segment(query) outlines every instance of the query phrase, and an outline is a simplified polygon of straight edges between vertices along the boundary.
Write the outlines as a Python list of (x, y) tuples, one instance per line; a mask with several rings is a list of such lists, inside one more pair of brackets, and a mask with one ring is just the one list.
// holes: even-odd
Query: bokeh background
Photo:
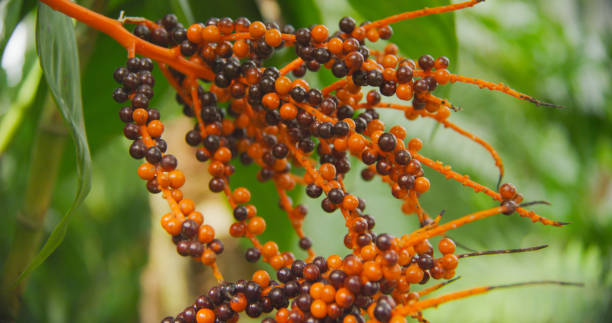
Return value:
[[(436, 90), (464, 109), (452, 115), (450, 120), (492, 143), (506, 164), (506, 180), (514, 183), (529, 200), (546, 199), (553, 205), (533, 207), (542, 216), (573, 223), (562, 228), (547, 227), (516, 216), (490, 218), (452, 232), (451, 236), (463, 245), (476, 250), (524, 247), (548, 243), (548, 248), (532, 253), (462, 259), (457, 272), (463, 278), (447, 287), (446, 292), (475, 286), (547, 279), (584, 282), (584, 288), (542, 286), (508, 289), (454, 302), (426, 311), (424, 316), (434, 322), (612, 322), (612, 59), (612, 5), (606, 0), (492, 0), (454, 14), (397, 23), (393, 39), (404, 55), (416, 58), (427, 53), (451, 57), (451, 71), (505, 84), (541, 99), (565, 106), (561, 109), (544, 108), (469, 85), (455, 84)], [(92, 189), (73, 217), (62, 245), (28, 277), (17, 322), (156, 322), (166, 315), (177, 314), (210, 285), (210, 272), (176, 255), (168, 238), (159, 227), (159, 218), (167, 206), (148, 194), (135, 172), (139, 162), (130, 159), (117, 115), (119, 107), (112, 99), (112, 71), (125, 62), (126, 52), (110, 38), (76, 23), (76, 34), (79, 44), (85, 125), (92, 158)], [(32, 152), (39, 123), (45, 121), (66, 128), (56, 115), (38, 61), (35, 43), (36, 1), (7, 1), (0, 3), (2, 59), (0, 81), (0, 269), (4, 266), (13, 244), (18, 215), (27, 207), (26, 192), (44, 178), (30, 179)], [(127, 15), (159, 19), (166, 13), (174, 11), (185, 25), (212, 16), (246, 17), (304, 26), (322, 22), (335, 29), (340, 18), (352, 14), (358, 21), (371, 20), (414, 8), (449, 3), (441, 0), (400, 1), (326, 0), (145, 1), (93, 0), (77, 2), (113, 18), (123, 9)], [(193, 153), (183, 140), (184, 133), (191, 127), (164, 81), (158, 74), (153, 104), (161, 110), (171, 151), (180, 157), (180, 166), (188, 175), (187, 196), (192, 196), (219, 234), (225, 234), (231, 220), (228, 208), (219, 197), (206, 192), (206, 171), (194, 162)], [(384, 112), (383, 121), (405, 125), (410, 137), (420, 137), (424, 143), (423, 154), (452, 165), (454, 169), (493, 188), (498, 176), (492, 160), (481, 147), (427, 119), (409, 122), (396, 114)], [(354, 173), (346, 180), (347, 188), (368, 200), (368, 212), (376, 217), (378, 232), (403, 233), (416, 229), (414, 217), (404, 217), (386, 186), (374, 181), (365, 184), (357, 174), (360, 168), (353, 163)], [(422, 197), (424, 208), (433, 214), (445, 210), (445, 221), (494, 205), (491, 200), (427, 170), (433, 188)], [(44, 240), (71, 207), (76, 191), (75, 154), (70, 136), (65, 135), (64, 150), (59, 150), (57, 177), (42, 228)], [(245, 174), (231, 185), (256, 187), (254, 201), (270, 225), (264, 239), (275, 239), (283, 249), (303, 255), (284, 215), (276, 209), (277, 198), (269, 186), (257, 184), (252, 167), (238, 169)], [(315, 250), (322, 255), (344, 254), (342, 217), (319, 212), (320, 201), (304, 198), (301, 190), (293, 196), (311, 209), (303, 229), (313, 239)], [(229, 279), (243, 278), (256, 267), (246, 264), (242, 257), (246, 244), (225, 238), (226, 248), (221, 265)], [(309, 77), (310, 84), (329, 84), (329, 73)], [(294, 54), (286, 50), (269, 64), (288, 62)]]

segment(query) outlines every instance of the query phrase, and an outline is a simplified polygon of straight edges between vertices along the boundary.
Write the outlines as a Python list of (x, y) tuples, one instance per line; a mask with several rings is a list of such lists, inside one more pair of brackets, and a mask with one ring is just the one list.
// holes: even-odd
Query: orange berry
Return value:
[(252, 279), (255, 283), (259, 284), (260, 286), (264, 288), (268, 286), (270, 282), (270, 277), (267, 271), (263, 270), (258, 270), (253, 274)]
[(336, 175), (336, 169), (334, 165), (330, 163), (323, 163), (319, 169), (319, 171), (320, 175), (325, 179), (329, 181), (334, 179)]
[(139, 125), (145, 125), (148, 119), (148, 113), (145, 109), (141, 108), (136, 108), (132, 113), (132, 118), (135, 123)]
[(422, 194), (428, 191), (430, 187), (430, 182), (426, 177), (422, 176), (416, 178), (414, 184), (414, 189), (417, 193)]
[(230, 307), (236, 312), (241, 312), (246, 308), (247, 304), (247, 300), (244, 294), (242, 293), (238, 293), (237, 295), (232, 297), (230, 301)]
[(198, 240), (203, 243), (208, 243), (212, 241), (215, 237), (215, 232), (213, 228), (209, 225), (204, 225), (200, 226), (198, 234)]
[[(369, 122), (367, 130), (371, 132), (379, 131), (382, 132), (378, 134), (379, 136), (381, 135), (385, 128), (384, 122), (381, 122), (383, 121), (376, 119), (378, 120), (373, 120), (370, 122)], [(374, 140), (375, 139), (376, 143), (378, 140), (378, 138), (371, 138)]]
[(356, 155), (361, 153), (365, 146), (365, 141), (362, 135), (355, 133), (349, 137), (348, 142), (348, 147), (351, 152), (351, 153)]
[(380, 280), (383, 276), (383, 274), (381, 268), (379, 264), (373, 261), (367, 261), (363, 266), (363, 274), (371, 281), (376, 281)]
[(230, 149), (226, 147), (222, 147), (218, 149), (217, 150), (214, 155), (214, 159), (215, 159), (221, 162), (226, 163), (230, 161), (232, 157), (232, 154)]
[(310, 310), (313, 316), (317, 318), (324, 318), (327, 314), (327, 305), (321, 300), (317, 299), (312, 302)]
[(203, 308), (197, 311), (196, 318), (197, 323), (214, 323), (215, 321), (215, 315), (213, 311), (207, 308)]
[(170, 186), (170, 181), (168, 173), (161, 173), (157, 176), (157, 180), (160, 187), (164, 188), (168, 188), (169, 184)]
[(395, 125), (390, 129), (390, 133), (392, 133), (397, 139), (402, 140), (406, 137), (406, 132), (405, 128), (400, 125)]
[(408, 281), (412, 284), (416, 284), (422, 281), (424, 274), (423, 270), (419, 268), (420, 267), (416, 264), (411, 264), (406, 270), (405, 274)]
[(298, 109), (293, 104), (289, 103), (286, 103), (281, 106), (280, 111), (281, 118), (285, 120), (291, 120), (295, 119), (298, 113)]
[(396, 73), (395, 69), (391, 68), (385, 68), (383, 71), (383, 76), (384, 80), (389, 81), (396, 81)]
[(240, 187), (235, 189), (232, 195), (233, 198), (235, 202), (241, 204), (249, 202), (251, 198), (251, 194), (249, 190), (243, 187)]
[(225, 167), (223, 163), (215, 160), (216, 161), (213, 161), (209, 164), (208, 169), (209, 174), (216, 177), (220, 177), (223, 176), (225, 169)]
[(256, 209), (255, 205), (250, 204), (246, 206), (247, 208), (247, 213), (249, 218), (255, 216), (257, 213), (257, 207)]
[(453, 270), (457, 267), (458, 263), (458, 258), (456, 255), (452, 254), (448, 253), (450, 254), (446, 254), (441, 258), (440, 262), (443, 268), (448, 271), (449, 270)]
[(323, 291), (324, 285), (322, 282), (315, 282), (315, 283), (311, 285), (309, 292), (310, 296), (314, 299), (320, 299), (322, 291)]
[(157, 138), (161, 136), (163, 132), (164, 128), (164, 126), (162, 122), (158, 120), (154, 120), (150, 122), (149, 122), (147, 126), (147, 131), (151, 137)]
[(265, 32), (265, 34), (264, 39), (267, 44), (272, 47), (278, 47), (282, 42), (282, 36), (279, 30), (275, 29), (270, 29)]
[(446, 279), (452, 279), (455, 275), (455, 270), (448, 270), (443, 273), (443, 278)]
[(373, 244), (371, 244), (362, 248), (360, 254), (363, 260), (369, 261), (367, 260), (372, 260), (376, 257), (377, 253), (377, 251)]
[(174, 170), (170, 172), (169, 173), (170, 186), (173, 188), (179, 188), (184, 185), (185, 181), (185, 177), (182, 171), (178, 170)]
[(454, 241), (448, 238), (444, 238), (439, 241), (438, 246), (439, 251), (444, 254), (450, 254), (454, 253), (455, 249), (456, 249)]
[(183, 194), (182, 191), (178, 189), (173, 189), (171, 193), (173, 199), (178, 202), (179, 200), (180, 202), (183, 198)]
[(329, 31), (327, 27), (323, 25), (317, 25), (312, 28), (311, 34), (312, 38), (315, 42), (321, 42), (325, 41), (328, 37)]
[(420, 254), (428, 253), (432, 252), (433, 249), (431, 244), (430, 243), (427, 239), (424, 239), (415, 246), (415, 251)]
[(335, 138), (333, 143), (334, 145), (334, 149), (338, 151), (343, 152), (347, 150), (348, 148), (348, 143), (347, 139), (343, 138)]
[(402, 271), (402, 269), (400, 265), (396, 264), (392, 266), (383, 266), (382, 269), (383, 274), (384, 278), (388, 280), (389, 281), (394, 281), (400, 278)]
[(385, 68), (394, 68), (397, 66), (398, 62), (398, 60), (397, 56), (393, 55), (386, 55), (383, 57), (382, 64)]
[(348, 315), (346, 315), (343, 320), (343, 323), (357, 323), (359, 322), (354, 315), (350, 314)]
[(202, 32), (203, 26), (200, 24), (192, 24), (187, 30), (187, 38), (192, 42), (197, 44), (201, 42), (202, 40)]
[(264, 23), (260, 21), (255, 21), (249, 25), (249, 29), (248, 29), (251, 36), (255, 38), (259, 38), (265, 34), (266, 32), (266, 27)]
[(415, 159), (411, 159), (408, 165), (407, 170), (409, 173), (414, 175), (415, 174), (419, 173), (422, 169), (422, 167), (419, 161)]
[(180, 208), (182, 213), (185, 214), (189, 214), (195, 210), (195, 204), (193, 200), (187, 198), (182, 200), (179, 203), (179, 208)]
[(272, 257), (278, 254), (279, 250), (279, 248), (275, 241), (268, 241), (263, 245), (262, 254), (263, 256), (267, 258)]
[(399, 252), (398, 262), (401, 266), (405, 266), (406, 265), (410, 262), (411, 258), (410, 253), (405, 249), (401, 249)]
[(216, 253), (212, 250), (210, 248), (206, 248), (203, 253), (201, 257), (201, 261), (206, 265), (212, 265), (216, 260)]
[(409, 150), (412, 151), (417, 152), (421, 150), (423, 143), (419, 138), (411, 138), (409, 142)]
[(436, 119), (440, 120), (444, 120), (448, 118), (450, 116), (451, 112), (451, 110), (447, 107), (443, 106), (439, 108), (436, 115)]
[(258, 82), (260, 80), (262, 73), (258, 68), (251, 68), (247, 70), (246, 75), (247, 83), (250, 84), (254, 84)]
[(247, 42), (243, 39), (239, 39), (234, 42), (233, 47), (233, 53), (239, 58), (243, 58), (247, 57), (249, 53), (250, 47)]
[(291, 81), (288, 77), (284, 76), (280, 76), (275, 82), (275, 86), (276, 92), (280, 95), (286, 95), (291, 89)]
[(181, 231), (181, 226), (182, 224), (177, 219), (173, 218), (171, 214), (166, 214), (166, 215), (162, 217), (161, 222), (162, 226), (166, 231), (167, 232), (172, 235), (176, 235), (180, 233)]
[(221, 38), (221, 34), (217, 26), (214, 25), (210, 25), (205, 27), (202, 29), (202, 39), (206, 42), (218, 42)]
[(232, 120), (228, 119), (224, 119), (222, 123), (222, 132), (224, 136), (228, 136), (232, 134), (235, 129), (234, 123)]
[(516, 188), (513, 184), (509, 183), (503, 183), (505, 184), (501, 185), (499, 190), (501, 197), (505, 200), (509, 200), (513, 198), (516, 194)]
[(329, 268), (332, 269), (339, 269), (342, 265), (342, 260), (340, 256), (336, 255), (332, 255), (328, 257), (327, 262)]
[(200, 225), (202, 224), (204, 219), (202, 213), (197, 211), (193, 211), (188, 215), (188, 219), (195, 221), (198, 225)]
[(251, 234), (258, 235), (264, 232), (266, 228), (266, 223), (264, 219), (260, 217), (256, 216), (252, 218), (251, 218), (248, 223), (247, 229)]
[(357, 275), (361, 273), (363, 266), (362, 262), (356, 257), (351, 255), (348, 255), (343, 261), (344, 271), (349, 275)]
[(366, 35), (366, 30), (361, 25), (360, 27), (356, 27), (351, 34), (353, 37), (360, 41), (364, 39)]
[(262, 101), (263, 105), (269, 109), (275, 109), (279, 107), (280, 103), (280, 99), (277, 93), (273, 92), (269, 93), (268, 93), (263, 96)]
[(336, 289), (331, 285), (325, 285), (322, 290), (320, 296), (321, 300), (322, 300), (327, 303), (330, 303), (334, 301), (336, 294)]
[(404, 316), (399, 315), (395, 315), (390, 319), (389, 323), (406, 323), (406, 320)]
[(366, 37), (372, 42), (375, 42), (379, 40), (380, 37), (378, 32), (379, 31), (374, 28), (370, 28), (366, 33)]
[(280, 255), (273, 256), (270, 260), (270, 264), (275, 270), (279, 270), (281, 267), (285, 266), (286, 262), (284, 257), (283, 256), (279, 254)]
[(142, 179), (145, 180), (151, 180), (155, 177), (156, 173), (156, 169), (155, 166), (149, 163), (144, 163), (139, 166), (139, 167), (137, 171), (138, 176)]
[(389, 43), (385, 46), (384, 51), (384, 53), (387, 54), (397, 54), (399, 51), (399, 49), (397, 45), (393, 43)]
[(335, 55), (342, 53), (343, 47), (343, 42), (340, 38), (334, 37), (330, 39), (327, 44), (328, 50), (333, 54), (337, 54)]
[(230, 227), (229, 232), (232, 237), (243, 237), (246, 231), (246, 225), (242, 222), (234, 222)]
[(351, 194), (346, 194), (342, 203), (342, 207), (347, 210), (350, 211), (354, 210), (358, 207), (359, 203), (359, 201), (357, 197)]
[(351, 306), (354, 300), (354, 295), (346, 288), (343, 287), (339, 289), (338, 290), (335, 295), (335, 300), (336, 302), (340, 307), (347, 308)]
[(286, 308), (282, 308), (278, 310), (275, 316), (276, 322), (279, 323), (287, 323), (288, 321), (289, 314), (290, 314), (288, 309)]
[(451, 77), (451, 73), (446, 69), (438, 69), (440, 70), (436, 70), (433, 74), (434, 77), (437, 82), (442, 85), (446, 84), (450, 81)]

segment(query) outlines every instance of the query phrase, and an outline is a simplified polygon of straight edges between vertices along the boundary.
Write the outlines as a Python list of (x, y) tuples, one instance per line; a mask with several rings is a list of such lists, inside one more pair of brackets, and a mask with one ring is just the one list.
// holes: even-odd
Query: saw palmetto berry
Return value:
[[(241, 18), (212, 18), (185, 28), (172, 13), (155, 22), (140, 18), (109, 19), (66, 0), (43, 0), (47, 4), (113, 37), (128, 50), (129, 59), (111, 75), (118, 84), (111, 97), (120, 104), (119, 115), (125, 137), (132, 142), (128, 154), (143, 162), (136, 171), (150, 193), (162, 195), (171, 210), (161, 218), (161, 226), (171, 235), (178, 254), (208, 265), (219, 282), (176, 316), (164, 318), (161, 322), (234, 322), (241, 316), (260, 317), (266, 322), (404, 322), (407, 316), (424, 322), (422, 311), (446, 302), (506, 286), (485, 286), (431, 298), (425, 296), (454, 280), (460, 258), (487, 254), (530, 251), (541, 247), (456, 254), (455, 242), (445, 235), (448, 231), (496, 214), (516, 214), (547, 225), (561, 226), (565, 223), (544, 218), (524, 208), (540, 201), (523, 203), (523, 197), (512, 184), (503, 184), (495, 191), (420, 153), (423, 143), (419, 138), (408, 138), (403, 125), (388, 125), (379, 117), (379, 109), (399, 110), (408, 121), (427, 117), (478, 143), (490, 153), (502, 178), (505, 170), (498, 154), (488, 143), (447, 120), (458, 107), (435, 95), (436, 89), (456, 82), (473, 84), (540, 105), (552, 106), (502, 85), (449, 72), (449, 58), (424, 55), (415, 60), (401, 55), (396, 45), (389, 43), (381, 50), (370, 48), (371, 43), (392, 38), (394, 22), (467, 8), (482, 2), (477, 0), (407, 12), (360, 25), (351, 16), (340, 19), (337, 30), (320, 24), (303, 29)], [(181, 188), (187, 180), (176, 157), (167, 152), (163, 123), (154, 104), (154, 64), (173, 88), (183, 113), (194, 121), (193, 128), (185, 130), (185, 143), (193, 148), (193, 155), (211, 175), (209, 190), (226, 196), (235, 221), (229, 228), (211, 227), (205, 211), (196, 210), (194, 201), (184, 196)], [(231, 186), (233, 177), (240, 174), (237, 163), (257, 165), (257, 180), (274, 184), (280, 203), (299, 239), (299, 247), (307, 252), (305, 259), (298, 259), (292, 252), (282, 251), (275, 241), (261, 242), (258, 236), (265, 232), (267, 219), (251, 202), (252, 194), (271, 194)], [(439, 173), (493, 199), (499, 205), (441, 224), (441, 215), (432, 218), (420, 205), (419, 198), (430, 191), (431, 183), (425, 175), (429, 170)], [(421, 229), (398, 236), (374, 231), (376, 214), (366, 212), (366, 201), (344, 187), (345, 176), (359, 172), (367, 182), (376, 178), (389, 185), (391, 198), (402, 200), (401, 213), (415, 215)], [(303, 189), (308, 197), (321, 199), (322, 210), (344, 217), (346, 228), (335, 237), (347, 247), (348, 255), (316, 256), (317, 241), (311, 241), (301, 227), (308, 208), (293, 203), (287, 192)], [(227, 229), (232, 237), (248, 239), (252, 245), (245, 253), (245, 262), (265, 261), (274, 269), (273, 275), (260, 269), (249, 280), (225, 281), (215, 261), (226, 249), (214, 231)], [(327, 68), (338, 80), (321, 88), (312, 87), (302, 76)], [(275, 52), (289, 46), (298, 58), (278, 68), (265, 63)], [(393, 96), (403, 103), (384, 102)], [(442, 237), (434, 248), (431, 238)]]

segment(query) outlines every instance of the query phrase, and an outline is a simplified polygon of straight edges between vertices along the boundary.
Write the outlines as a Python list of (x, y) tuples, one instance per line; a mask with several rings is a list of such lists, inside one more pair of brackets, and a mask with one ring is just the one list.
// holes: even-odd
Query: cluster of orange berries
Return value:
[[(138, 176), (147, 181), (147, 189), (152, 193), (162, 193), (172, 210), (161, 218), (162, 227), (171, 235), (180, 255), (188, 256), (211, 267), (220, 283), (175, 317), (167, 317), (162, 322), (206, 323), (235, 321), (242, 311), (252, 318), (277, 310), (266, 322), (331, 322), (360, 323), (364, 321), (401, 323), (408, 315), (423, 321), (421, 310), (448, 300), (439, 298), (438, 303), (420, 299), (441, 284), (416, 292), (410, 286), (427, 283), (430, 279), (452, 279), (458, 263), (454, 242), (445, 236), (438, 242), (440, 256), (436, 259), (429, 238), (444, 235), (446, 231), (491, 215), (518, 213), (535, 221), (556, 225), (561, 223), (542, 218), (521, 208), (522, 197), (511, 184), (502, 184), (499, 194), (420, 154), (423, 143), (417, 138), (407, 139), (405, 127), (396, 124), (387, 130), (376, 109), (386, 108), (401, 110), (409, 121), (427, 116), (464, 135), (465, 131), (446, 121), (455, 107), (432, 94), (438, 86), (457, 81), (477, 84), (496, 90), (495, 85), (449, 73), (447, 58), (424, 55), (416, 61), (399, 56), (397, 45), (389, 44), (381, 51), (368, 49), (366, 43), (390, 38), (393, 32), (386, 20), (358, 24), (348, 16), (339, 21), (339, 31), (332, 34), (322, 25), (296, 29), (289, 25), (280, 28), (276, 23), (251, 22), (246, 18), (216, 18), (184, 28), (173, 14), (155, 22), (139, 20), (133, 32), (137, 37), (173, 51), (173, 61), (159, 64), (164, 75), (175, 89), (184, 114), (196, 120), (194, 128), (186, 132), (185, 141), (195, 148), (195, 159), (208, 164), (210, 191), (224, 194), (232, 208), (235, 221), (229, 228), (230, 236), (248, 238), (254, 246), (245, 253), (246, 260), (252, 263), (262, 259), (276, 271), (277, 280), (272, 280), (267, 272), (258, 270), (249, 281), (225, 282), (215, 260), (224, 248), (211, 226), (204, 223), (205, 217), (180, 190), (186, 179), (161, 138), (164, 129), (157, 110), (149, 106), (153, 93), (152, 60), (133, 56), (113, 74), (120, 85), (112, 95), (117, 102), (131, 102), (120, 110), (125, 136), (132, 141), (130, 156), (145, 160), (138, 169)], [(245, 187), (229, 188), (236, 169), (233, 162), (258, 165), (258, 181), (273, 181), (280, 199), (279, 207), (285, 211), (308, 257), (302, 261), (290, 252), (281, 252), (275, 241), (260, 243), (258, 236), (266, 230), (266, 222), (251, 201), (251, 192)], [(366, 201), (345, 190), (343, 179), (352, 168), (351, 155), (365, 165), (360, 174), (366, 181), (378, 177), (389, 186), (394, 197), (403, 200), (402, 213), (417, 214), (421, 229), (399, 237), (374, 232), (375, 217), (365, 213)], [(418, 198), (430, 189), (430, 182), (424, 175), (423, 164), (501, 202), (501, 206), (440, 225), (440, 217), (433, 219), (420, 207)], [(307, 212), (306, 206), (293, 204), (287, 192), (303, 185), (309, 198), (321, 198), (321, 208), (326, 212), (341, 211), (347, 229), (343, 243), (351, 252), (346, 256), (317, 257), (301, 226)], [(338, 80), (322, 89), (313, 88), (302, 76), (322, 68), (329, 69)], [(264, 67), (264, 61), (283, 47), (293, 47), (298, 58), (280, 69), (272, 66)], [(470, 136), (491, 152), (502, 173), (503, 167), (495, 151), (475, 136)], [(394, 96), (411, 104), (404, 105), (381, 102), (384, 96)], [(177, 67), (180, 63), (199, 67), (191, 73)], [(304, 169), (304, 176), (296, 175), (294, 168)], [(364, 99), (363, 87), (370, 87)], [(479, 1), (469, 1), (464, 7)]]

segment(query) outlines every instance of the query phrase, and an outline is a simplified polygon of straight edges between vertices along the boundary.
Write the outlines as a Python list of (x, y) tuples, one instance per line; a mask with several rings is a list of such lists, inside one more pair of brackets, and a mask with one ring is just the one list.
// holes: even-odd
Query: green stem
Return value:
[(12, 244), (5, 265), (0, 286), (0, 322), (13, 322), (19, 311), (21, 297), (25, 283), (25, 279), (15, 285), (18, 276), (32, 260), (38, 249), (44, 233), (44, 219), (53, 193), (63, 154), (64, 147), (68, 137), (63, 121), (50, 95), (46, 101), (42, 116), (35, 139), (26, 192), (21, 210), (17, 213), (15, 231)]
[(38, 88), (39, 83), (42, 78), (42, 71), (38, 63), (34, 63), (22, 84), (18, 90), (17, 98), (9, 110), (0, 122), (0, 156), (2, 155), (12, 140), (17, 130), (18, 130), (30, 108), (36, 96), (36, 91), (31, 90)]

